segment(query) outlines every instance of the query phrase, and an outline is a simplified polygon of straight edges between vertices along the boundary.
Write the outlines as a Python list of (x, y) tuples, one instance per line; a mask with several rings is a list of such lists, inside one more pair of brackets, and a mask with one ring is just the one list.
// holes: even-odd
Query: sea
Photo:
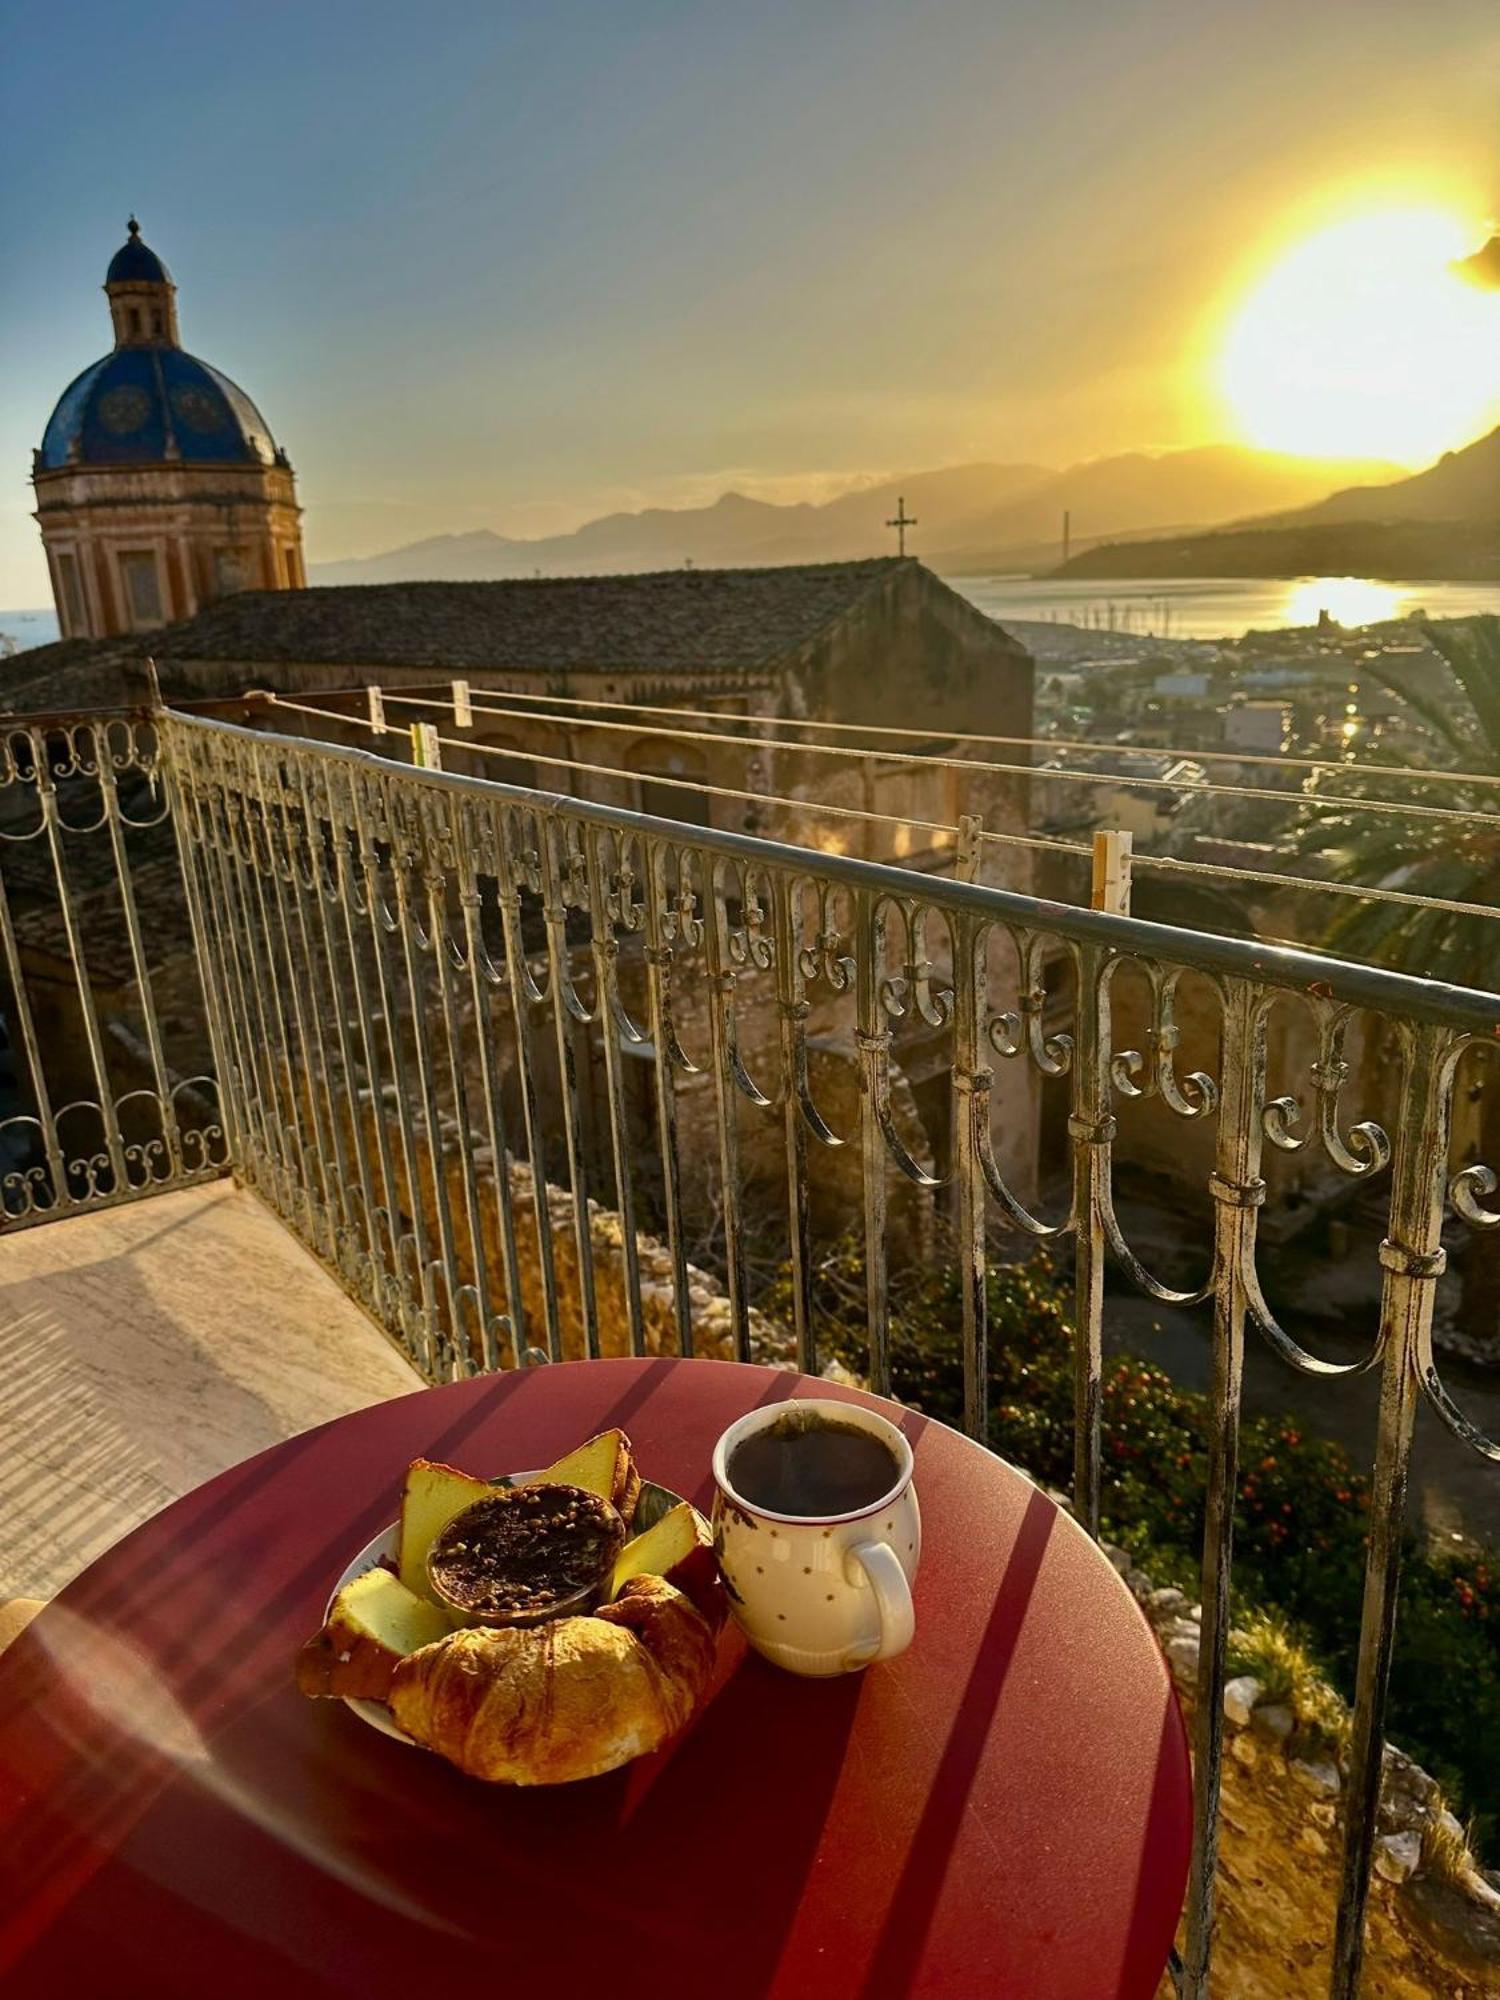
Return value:
[(949, 583), (988, 615), (1000, 620), (1047, 622), (1174, 640), (1234, 639), (1250, 632), (1316, 626), (1322, 612), (1345, 627), (1376, 624), (1422, 614), (1438, 619), (1500, 611), (1500, 584), (1395, 583), (1350, 576), (1256, 579), (1172, 578), (1131, 580), (1033, 579), (1021, 575), (950, 576)]
[[(1235, 639), (1248, 631), (1315, 626), (1322, 612), (1348, 628), (1423, 614), (1440, 619), (1500, 611), (1500, 584), (1393, 583), (1351, 576), (1286, 579), (1173, 578), (1138, 580), (1062, 580), (1000, 574), (950, 576), (949, 584), (987, 614), (1000, 620), (1047, 622), (1173, 640)], [(9, 636), (19, 651), (53, 642), (60, 634), (53, 609), (34, 609), (0, 610), (0, 641)]]

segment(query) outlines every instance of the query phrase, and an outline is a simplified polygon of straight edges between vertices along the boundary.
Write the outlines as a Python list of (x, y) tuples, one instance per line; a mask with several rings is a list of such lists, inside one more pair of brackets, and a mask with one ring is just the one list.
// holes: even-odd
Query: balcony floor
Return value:
[(178, 1496), (258, 1450), (352, 1409), (421, 1387), (419, 1377), (314, 1260), (252, 1195), (224, 1181), (13, 1233), (0, 1248), (0, 1596), (48, 1597), (121, 1535)]

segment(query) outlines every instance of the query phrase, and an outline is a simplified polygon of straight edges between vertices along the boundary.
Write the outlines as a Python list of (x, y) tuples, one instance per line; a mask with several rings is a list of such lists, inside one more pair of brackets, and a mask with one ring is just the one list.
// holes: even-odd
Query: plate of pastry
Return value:
[(601, 1774), (662, 1746), (684, 1728), (708, 1691), (727, 1607), (707, 1521), (679, 1494), (641, 1478), (628, 1437), (616, 1428), (587, 1441), (548, 1468), (487, 1478), (421, 1458), (406, 1468), (400, 1516), (352, 1557), (332, 1589), (322, 1625), (297, 1655), (296, 1683), (309, 1698), (339, 1699), (373, 1729), (437, 1753), (471, 1776), (505, 1785), (554, 1784)]

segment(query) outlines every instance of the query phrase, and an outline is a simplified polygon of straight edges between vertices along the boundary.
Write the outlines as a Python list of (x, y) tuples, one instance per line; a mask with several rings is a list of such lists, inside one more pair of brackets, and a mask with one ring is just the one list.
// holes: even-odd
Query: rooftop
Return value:
[[(476, 669), (658, 671), (675, 674), (754, 673), (815, 641), (899, 575), (922, 574), (936, 591), (952, 594), (914, 559), (883, 558), (847, 563), (478, 582), (420, 582), (239, 593), (210, 606), (194, 618), (138, 639), (63, 643), (29, 652), (13, 668), (31, 689), (69, 678), (68, 670), (149, 653), (159, 661), (188, 660), (271, 665), (286, 661), (328, 665), (432, 668), (450, 672)], [(997, 645), (1009, 644), (1000, 628), (991, 626)]]

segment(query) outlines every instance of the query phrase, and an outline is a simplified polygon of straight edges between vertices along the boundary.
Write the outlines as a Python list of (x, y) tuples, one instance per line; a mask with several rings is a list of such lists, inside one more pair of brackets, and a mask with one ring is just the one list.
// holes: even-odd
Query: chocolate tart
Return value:
[(427, 1579), (438, 1604), (473, 1625), (526, 1627), (591, 1610), (607, 1590), (616, 1557), (625, 1541), (625, 1526), (617, 1510), (602, 1497), (578, 1487), (551, 1483), (499, 1489), (456, 1515), (433, 1541), (427, 1557)]

